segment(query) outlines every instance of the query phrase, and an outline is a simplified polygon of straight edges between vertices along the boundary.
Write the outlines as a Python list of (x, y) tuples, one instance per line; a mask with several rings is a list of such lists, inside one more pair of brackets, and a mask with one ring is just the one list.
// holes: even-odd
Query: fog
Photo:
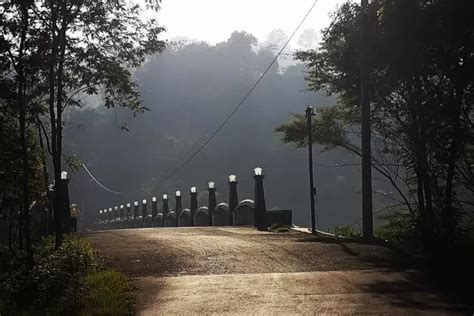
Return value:
[[(144, 105), (150, 110), (136, 117), (124, 109), (104, 109), (99, 102), (69, 113), (69, 121), (75, 124), (66, 126), (65, 141), (65, 155), (75, 155), (86, 164), (98, 181), (110, 189), (125, 194), (115, 194), (102, 189), (81, 169), (74, 174), (70, 185), (71, 202), (79, 204), (81, 211), (80, 224), (83, 228), (95, 219), (99, 209), (167, 194), (173, 195), (175, 190), (183, 191), (183, 207), (189, 207), (188, 193), (191, 186), (198, 186), (200, 205), (207, 205), (206, 194), (208, 180), (217, 182), (218, 202), (227, 202), (228, 175), (237, 174), (239, 199), (253, 198), (253, 168), (258, 166), (264, 168), (267, 208), (293, 209), (294, 224), (310, 226), (307, 149), (296, 149), (282, 143), (274, 129), (291, 118), (292, 113), (303, 113), (307, 105), (328, 106), (334, 103), (333, 97), (306, 91), (305, 67), (300, 64), (285, 67), (275, 64), (255, 91), (209, 144), (181, 170), (162, 184), (162, 179), (166, 177), (190, 156), (216, 129), (240, 101), (275, 56), (274, 45), (270, 42), (259, 43), (252, 35), (244, 32), (234, 32), (227, 41), (213, 45), (202, 42), (172, 44), (164, 53), (152, 57), (136, 74)], [(320, 152), (322, 148), (315, 147), (315, 178), (317, 190), (317, 211), (320, 227), (327, 229), (342, 223), (352, 224), (360, 219), (360, 168), (356, 166), (334, 167), (338, 164), (357, 164), (359, 159), (343, 151)]]

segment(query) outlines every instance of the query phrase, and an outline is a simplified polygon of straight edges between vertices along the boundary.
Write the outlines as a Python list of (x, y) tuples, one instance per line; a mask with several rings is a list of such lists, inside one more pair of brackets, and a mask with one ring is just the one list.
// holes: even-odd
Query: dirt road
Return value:
[(462, 311), (462, 307), (448, 304), (439, 293), (430, 290), (429, 282), (415, 268), (409, 259), (399, 255), (384, 247), (354, 243), (324, 242), (310, 235), (298, 232), (279, 234), (259, 232), (251, 228), (184, 228), (155, 228), (106, 231), (86, 234), (111, 266), (132, 276), (137, 289), (137, 312), (142, 315), (193, 314), (350, 314), (358, 313), (393, 314), (455, 314)]

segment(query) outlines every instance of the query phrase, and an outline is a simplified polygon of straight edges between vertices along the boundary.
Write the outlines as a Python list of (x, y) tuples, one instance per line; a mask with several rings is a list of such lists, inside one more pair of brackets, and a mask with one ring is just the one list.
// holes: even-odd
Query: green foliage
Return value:
[[(368, 7), (368, 59), (370, 64), (371, 130), (373, 142), (373, 168), (397, 190), (396, 200), (404, 204), (420, 225), (416, 226), (427, 248), (431, 250), (434, 241), (449, 244), (453, 244), (458, 236), (463, 212), (473, 214), (474, 175), (472, 171), (472, 148), (474, 137), (472, 125), (474, 93), (474, 55), (470, 53), (474, 48), (473, 30), (474, 2), (467, 0), (452, 1), (397, 0), (393, 1), (373, 1)], [(307, 81), (309, 89), (315, 91), (322, 90), (337, 97), (337, 103), (333, 107), (318, 109), (313, 131), (314, 141), (328, 149), (339, 147), (360, 156), (359, 139), (360, 55), (360, 35), (361, 8), (357, 3), (347, 2), (341, 6), (333, 16), (331, 24), (323, 33), (323, 40), (319, 49), (296, 52), (296, 58), (306, 63), (308, 70)], [(307, 145), (305, 118), (297, 114), (293, 121), (278, 127), (276, 131), (282, 133), (282, 141), (301, 147)], [(410, 225), (390, 219), (389, 223), (394, 227)]]
[(55, 251), (53, 238), (43, 238), (38, 246), (34, 256), (35, 264), (31, 270), (26, 269), (25, 257), (21, 254), (13, 258), (1, 276), (1, 300), (7, 309), (0, 311), (3, 314), (29, 313), (33, 314), (42, 313), (56, 314), (73, 313), (81, 308), (83, 297), (87, 290), (84, 285), (87, 274), (98, 269), (101, 264), (90, 243), (83, 239), (67, 237), (61, 248)]
[(104, 270), (90, 273), (85, 280), (87, 292), (85, 296), (83, 309), (87, 315), (124, 315), (131, 314), (130, 288), (126, 277), (119, 272), (112, 270)]
[(351, 225), (336, 225), (334, 228), (334, 234), (341, 237), (350, 238), (356, 238), (361, 236), (361, 235), (360, 231), (355, 228)]
[(290, 231), (289, 227), (284, 226), (280, 226), (280, 225), (276, 223), (272, 225), (268, 228), (268, 231), (275, 233), (286, 233)]
[(396, 211), (390, 212), (378, 216), (378, 218), (382, 223), (375, 231), (375, 235), (379, 238), (386, 240), (391, 243), (405, 248), (416, 249), (420, 246), (417, 242), (416, 227), (416, 220), (410, 212), (406, 211)]

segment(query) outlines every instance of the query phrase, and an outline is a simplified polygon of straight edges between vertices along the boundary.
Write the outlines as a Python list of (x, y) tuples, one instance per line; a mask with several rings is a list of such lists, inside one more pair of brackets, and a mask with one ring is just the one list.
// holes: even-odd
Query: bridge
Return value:
[(417, 264), (410, 258), (379, 245), (319, 237), (293, 230), (287, 233), (275, 233), (260, 231), (252, 227), (159, 227), (105, 230), (84, 234), (107, 260), (107, 264), (131, 276), (133, 284), (136, 288), (136, 311), (141, 315), (196, 314), (350, 314), (358, 313), (371, 314), (457, 314), (463, 307), (449, 303), (443, 295), (433, 290), (426, 276), (417, 269)]

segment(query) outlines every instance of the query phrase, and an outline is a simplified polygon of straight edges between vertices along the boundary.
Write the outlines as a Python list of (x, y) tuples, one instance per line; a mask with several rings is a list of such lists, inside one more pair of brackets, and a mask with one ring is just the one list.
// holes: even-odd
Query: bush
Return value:
[(89, 242), (83, 239), (66, 237), (61, 248), (55, 251), (53, 238), (49, 237), (41, 240), (36, 249), (34, 258), (35, 264), (31, 270), (26, 269), (26, 258), (21, 254), (14, 257), (10, 263), (9, 268), (0, 277), (1, 287), (0, 292), (3, 304), (0, 314), (37, 313), (57, 314), (72, 313), (80, 309), (85, 291), (85, 278), (88, 273), (95, 270), (100, 266), (100, 262)]
[(360, 231), (356, 229), (353, 226), (349, 225), (336, 225), (334, 229), (334, 234), (341, 237), (350, 238), (356, 238), (361, 236)]
[(378, 237), (407, 250), (415, 250), (420, 247), (420, 242), (417, 237), (415, 228), (416, 222), (415, 218), (407, 211), (397, 211), (393, 212), (390, 212), (379, 216), (378, 219), (382, 221), (382, 225), (376, 229), (375, 234)]
[(92, 315), (125, 315), (131, 313), (130, 289), (129, 287), (127, 278), (122, 274), (113, 270), (102, 270), (104, 271), (93, 272), (88, 275), (85, 280), (87, 292), (84, 301), (83, 310)]
[(284, 226), (280, 226), (280, 225), (276, 223), (274, 224), (268, 228), (268, 231), (276, 233), (285, 233), (289, 232), (290, 229), (288, 227)]

